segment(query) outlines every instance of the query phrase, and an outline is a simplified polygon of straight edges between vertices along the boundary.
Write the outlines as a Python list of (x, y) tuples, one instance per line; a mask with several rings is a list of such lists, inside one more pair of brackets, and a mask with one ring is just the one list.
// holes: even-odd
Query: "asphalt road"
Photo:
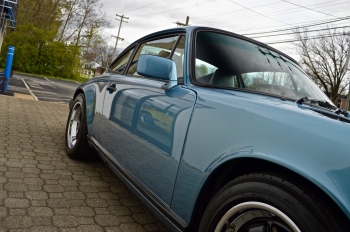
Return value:
[(8, 95), (12, 95), (16, 93), (27, 95), (31, 95), (34, 99), (34, 100), (51, 102), (64, 103), (68, 103), (73, 95), (76, 88), (80, 85), (78, 82), (50, 79), (44, 77), (40, 77), (30, 76), (19, 74), (15, 74), (11, 77), (8, 91), (6, 91)]

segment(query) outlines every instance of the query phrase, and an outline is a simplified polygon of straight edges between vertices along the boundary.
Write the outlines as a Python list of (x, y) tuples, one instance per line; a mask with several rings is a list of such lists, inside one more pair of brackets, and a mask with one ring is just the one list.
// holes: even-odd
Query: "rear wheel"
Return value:
[(308, 194), (289, 182), (275, 176), (263, 174), (250, 174), (235, 179), (223, 187), (213, 198), (210, 202), (205, 211), (200, 224), (199, 231), (232, 232), (295, 232), (304, 231), (311, 232), (346, 231), (344, 226), (343, 231), (340, 225), (335, 223), (330, 214), (313, 199)]
[(66, 151), (68, 156), (74, 159), (89, 159), (95, 156), (93, 152), (90, 148), (87, 139), (87, 124), (86, 119), (85, 100), (84, 96), (81, 92), (74, 100), (72, 108), (71, 108), (67, 122), (66, 131)]

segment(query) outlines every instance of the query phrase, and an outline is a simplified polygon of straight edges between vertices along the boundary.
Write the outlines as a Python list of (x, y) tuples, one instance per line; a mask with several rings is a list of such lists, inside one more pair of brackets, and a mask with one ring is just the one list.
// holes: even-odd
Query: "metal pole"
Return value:
[(4, 73), (4, 80), (7, 79), (6, 86), (5, 90), (8, 90), (8, 85), (10, 81), (12, 65), (14, 55), (15, 47), (13, 46), (9, 46), (8, 51), (6, 62)]

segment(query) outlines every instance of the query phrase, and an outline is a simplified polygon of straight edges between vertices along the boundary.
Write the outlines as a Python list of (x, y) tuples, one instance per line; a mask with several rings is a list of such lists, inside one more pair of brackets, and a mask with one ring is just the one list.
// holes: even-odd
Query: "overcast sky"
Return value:
[[(350, 16), (350, 1), (344, 0), (290, 0), (290, 2), (278, 0), (188, 0), (105, 0), (100, 0), (104, 6), (102, 11), (106, 12), (107, 19), (111, 21), (113, 27), (104, 31), (104, 37), (108, 40), (110, 45), (114, 47), (115, 39), (111, 39), (111, 35), (117, 35), (119, 26), (119, 21), (115, 20), (116, 14), (128, 16), (128, 23), (123, 23), (121, 28), (120, 37), (125, 38), (124, 42), (118, 41), (118, 50), (125, 48), (132, 42), (145, 35), (164, 29), (176, 27), (175, 21), (185, 23), (187, 15), (190, 17), (189, 24), (213, 27), (222, 29), (240, 34), (245, 34), (270, 31), (315, 23), (315, 22), (331, 20), (340, 17)], [(270, 45), (298, 59), (294, 49), (292, 43), (283, 43)], [(283, 36), (268, 37), (254, 38), (263, 42), (270, 42), (293, 39), (293, 35), (287, 35)], [(327, 24), (339, 27), (350, 26), (350, 19)], [(310, 30), (324, 28), (326, 24), (315, 27), (310, 27)], [(249, 37), (253, 37), (257, 35), (246, 35)], [(348, 31), (349, 27), (344, 29)], [(289, 31), (279, 33), (288, 33)]]

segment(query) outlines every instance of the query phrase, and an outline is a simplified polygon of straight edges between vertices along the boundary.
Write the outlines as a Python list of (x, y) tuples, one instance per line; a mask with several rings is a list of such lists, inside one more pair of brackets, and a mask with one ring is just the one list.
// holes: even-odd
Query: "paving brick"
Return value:
[(146, 230), (140, 225), (133, 223), (129, 223), (127, 224), (121, 224), (120, 227), (121, 231), (124, 232), (142, 232)]
[(11, 198), (23, 198), (24, 194), (23, 192), (8, 192), (8, 197)]
[(0, 179), (0, 184), (8, 183), (7, 182), (7, 177), (3, 176), (1, 176)]
[(47, 206), (46, 201), (44, 200), (31, 200), (31, 206), (38, 207), (42, 207)]
[(49, 192), (63, 192), (64, 190), (63, 191), (63, 186), (57, 185), (44, 185), (43, 188), (44, 191)]
[(29, 228), (32, 224), (32, 219), (28, 216), (9, 216), (4, 219), (4, 227), (11, 229), (18, 228)]
[(156, 220), (153, 215), (147, 214), (149, 213), (143, 213), (141, 214), (134, 214), (131, 216), (135, 221), (136, 222), (140, 224), (144, 224), (155, 223), (156, 221)]
[(74, 207), (70, 208), (70, 211), (72, 215), (77, 216), (94, 216), (95, 214), (92, 208), (90, 207), (83, 206), (81, 207)]
[(47, 207), (32, 207), (28, 208), (28, 214), (29, 216), (38, 217), (46, 217), (53, 216), (53, 212), (51, 208)]
[(51, 226), (33, 226), (30, 230), (30, 231), (35, 232), (58, 232), (58, 228)]
[(97, 215), (96, 217), (95, 215), (95, 220), (98, 225), (105, 226), (118, 226), (120, 223), (119, 219), (117, 219), (119, 218), (113, 215)]
[[(26, 208), (18, 209), (11, 209), (10, 207), (9, 211), (9, 215), (13, 216), (20, 215), (24, 216), (27, 215), (27, 211)], [(6, 212), (6, 207), (4, 211)]]
[(85, 197), (84, 193), (80, 192), (64, 192), (63, 194), (65, 198), (70, 199), (84, 199)]
[(112, 206), (108, 207), (109, 211), (113, 214), (117, 216), (119, 216), (132, 215), (132, 211), (127, 207), (123, 206)]
[(0, 158), (0, 231), (21, 232), (32, 231), (36, 232), (47, 231), (73, 232), (106, 231), (112, 232), (131, 231), (168, 231), (160, 221), (154, 217), (111, 171), (99, 160), (88, 162), (79, 162), (71, 159), (66, 155), (64, 142), (66, 121), (68, 113), (68, 105), (25, 100), (0, 95), (0, 124), (5, 126), (0, 132)]
[(39, 200), (48, 199), (48, 194), (46, 192), (40, 191), (29, 191), (25, 193), (26, 198), (32, 200)]
[(108, 205), (106, 201), (102, 199), (97, 198), (95, 199), (86, 199), (85, 201), (88, 206), (93, 207), (108, 207)]
[(35, 226), (51, 226), (52, 224), (51, 217), (44, 217), (40, 216), (42, 217), (31, 217), (32, 221), (32, 225)]
[(106, 208), (94, 208), (94, 210), (96, 214), (100, 214), (105, 215), (110, 214), (110, 211)]
[(53, 216), (53, 225), (59, 227), (74, 227), (79, 225), (79, 224), (76, 217), (72, 216), (60, 215), (57, 215)]
[(49, 198), (63, 198), (64, 197), (62, 193), (49, 193)]
[(25, 199), (9, 198), (7, 199), (5, 199), (5, 206), (9, 208), (25, 208), (29, 206), (29, 200)]
[(44, 180), (43, 180), (39, 178), (27, 177), (23, 179), (24, 183), (26, 183), (28, 185), (42, 185), (44, 184)]
[(79, 232), (103, 232), (103, 228), (101, 226), (95, 225), (82, 225), (78, 227), (77, 230)]

